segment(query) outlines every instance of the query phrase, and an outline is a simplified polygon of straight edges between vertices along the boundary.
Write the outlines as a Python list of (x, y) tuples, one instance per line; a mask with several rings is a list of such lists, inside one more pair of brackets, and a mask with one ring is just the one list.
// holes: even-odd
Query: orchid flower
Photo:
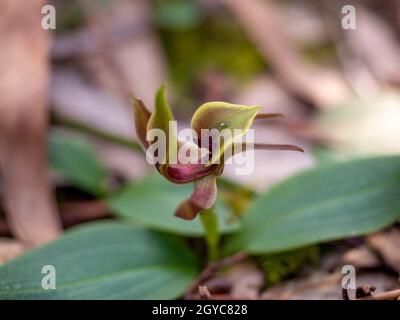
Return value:
[[(177, 153), (182, 144), (170, 129), (169, 122), (174, 120), (170, 107), (166, 99), (164, 87), (162, 87), (156, 92), (155, 109), (153, 113), (148, 110), (141, 100), (131, 96), (137, 137), (146, 151), (153, 144), (147, 138), (148, 132), (152, 129), (161, 129), (168, 138), (164, 162), (154, 164), (160, 174), (170, 181), (179, 184), (194, 182), (195, 186), (190, 198), (182, 202), (176, 210), (175, 215), (186, 220), (193, 220), (201, 210), (209, 209), (214, 205), (217, 195), (216, 177), (222, 174), (224, 167), (224, 154), (230, 151), (230, 155), (234, 155), (237, 149), (236, 143), (248, 130), (255, 119), (261, 119), (281, 117), (281, 114), (259, 114), (261, 107), (256, 105), (252, 106), (240, 105), (221, 102), (211, 102), (201, 105), (195, 112), (191, 120), (191, 127), (199, 138), (193, 147), (198, 149), (200, 155), (206, 149), (207, 162), (183, 164), (171, 156)], [(218, 141), (218, 150), (212, 155), (209, 144), (209, 137), (202, 136), (202, 129), (231, 130), (231, 138)], [(270, 150), (291, 150), (304, 152), (301, 148), (292, 145), (248, 144), (241, 143), (240, 152), (250, 149), (248, 148)]]

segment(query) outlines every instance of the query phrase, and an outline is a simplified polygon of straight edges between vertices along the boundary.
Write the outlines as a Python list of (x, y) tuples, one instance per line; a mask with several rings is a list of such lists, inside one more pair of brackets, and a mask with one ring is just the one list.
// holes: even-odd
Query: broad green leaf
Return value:
[[(210, 130), (215, 129), (221, 132), (219, 151), (214, 153), (210, 162), (210, 164), (218, 163), (218, 162), (224, 151), (231, 147), (232, 143), (244, 135), (250, 127), (256, 115), (261, 108), (260, 106), (251, 106), (231, 104), (223, 102), (210, 102), (204, 104), (197, 109), (193, 115), (191, 122), (191, 126), (196, 132), (199, 138), (201, 138), (201, 146), (204, 147), (204, 143), (209, 143), (209, 136), (202, 137), (201, 129), (206, 129)], [(227, 133), (229, 135), (224, 137), (223, 132)]]
[[(194, 184), (179, 185), (170, 183), (158, 174), (154, 174), (142, 181), (133, 183), (125, 187), (117, 194), (106, 200), (113, 212), (122, 217), (130, 219), (152, 228), (188, 236), (200, 236), (204, 234), (203, 227), (198, 216), (194, 220), (188, 221), (174, 216), (174, 212), (182, 201), (188, 198), (193, 190)], [(216, 208), (219, 220), (218, 223), (222, 232), (228, 232), (237, 229), (238, 224), (228, 224), (230, 213), (222, 203), (217, 200)]]
[(103, 196), (106, 192), (106, 184), (107, 172), (98, 159), (91, 145), (84, 140), (76, 137), (69, 137), (58, 134), (51, 134), (49, 138), (49, 150), (51, 167), (61, 174), (66, 180), (85, 191), (96, 196)]
[[(0, 267), (0, 300), (7, 299), (170, 299), (179, 297), (188, 286), (195, 276), (198, 270), (196, 258), (184, 243), (182, 239), (149, 231), (137, 226), (113, 222), (103, 222), (85, 225), (68, 232), (61, 238), (45, 246), (35, 250)], [(42, 268), (47, 265), (54, 266), (56, 273), (56, 289), (43, 290), (42, 285), (42, 278), (47, 275), (42, 273)]]
[(243, 220), (243, 225), (239, 232), (233, 235), (226, 244), (226, 251), (245, 250), (252, 253), (267, 253), (287, 250), (325, 241), (366, 234), (384, 228), (400, 218), (400, 157), (379, 157), (336, 163), (308, 171), (291, 178), (275, 186), (268, 192), (258, 198), (248, 210)]

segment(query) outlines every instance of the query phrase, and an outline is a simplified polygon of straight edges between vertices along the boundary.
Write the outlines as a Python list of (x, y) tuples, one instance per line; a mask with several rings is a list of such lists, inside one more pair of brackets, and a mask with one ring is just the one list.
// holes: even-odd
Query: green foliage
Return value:
[(106, 193), (106, 186), (107, 172), (99, 160), (95, 152), (90, 144), (84, 140), (76, 137), (70, 137), (59, 134), (51, 134), (49, 137), (49, 154), (51, 167), (62, 175), (67, 180), (83, 190), (96, 196), (104, 196)]
[(77, 0), (69, 0), (71, 1), (60, 3), (57, 7), (57, 27), (55, 31), (58, 33), (61, 33), (77, 29), (83, 26), (87, 19), (84, 12), (77, 2)]
[(201, 21), (203, 17), (202, 11), (200, 9), (197, 2), (194, 0), (171, 0), (167, 1), (161, 0), (155, 0), (154, 12), (155, 22), (160, 26), (167, 29), (172, 30), (183, 30), (192, 28), (198, 25)]
[[(184, 243), (182, 239), (149, 231), (140, 227), (118, 223), (95, 223), (83, 226), (68, 232), (61, 238), (50, 244), (29, 253), (0, 267), (0, 300), (9, 299), (170, 299), (179, 297), (189, 285), (198, 271), (197, 261), (193, 254)], [(56, 290), (44, 290), (41, 285), (44, 276), (41, 272), (44, 265), (51, 265), (55, 267), (56, 273)]]
[(256, 195), (255, 191), (247, 187), (237, 184), (234, 182), (223, 177), (219, 177), (218, 182), (219, 195), (220, 195), (222, 201), (229, 207), (232, 212), (230, 219), (232, 221), (239, 219), (244, 213)]
[[(130, 219), (154, 229), (161, 230), (183, 235), (192, 236), (200, 236), (205, 234), (199, 217), (190, 221), (186, 221), (178, 218), (173, 215), (175, 210), (181, 201), (189, 196), (193, 188), (192, 184), (178, 185), (169, 182), (158, 174), (154, 174), (139, 182), (133, 182), (126, 186), (119, 192), (108, 199), (107, 202), (113, 211), (120, 217)], [(216, 211), (218, 215), (218, 224), (221, 232), (224, 233), (238, 229), (238, 223), (232, 224), (227, 223), (230, 214), (229, 210), (218, 200), (216, 206)]]
[[(273, 187), (267, 193), (256, 195), (225, 179), (221, 179), (224, 198), (240, 213), (240, 222), (230, 223), (231, 214), (221, 201), (217, 201), (216, 210), (219, 228), (226, 234), (223, 253), (228, 254), (243, 250), (259, 256), (260, 263), (265, 272), (266, 284), (272, 285), (297, 272), (305, 265), (314, 263), (317, 255), (316, 243), (373, 232), (392, 224), (400, 215), (400, 157), (381, 157), (350, 160), (320, 149), (321, 166), (292, 177)], [(196, 272), (196, 260), (178, 238), (149, 231), (141, 227), (114, 223), (83, 227), (68, 233), (61, 239), (43, 248), (39, 249), (0, 268), (0, 284), (0, 298), (172, 298), (180, 295)], [(171, 184), (157, 173), (139, 181), (123, 186), (120, 191), (107, 197), (106, 201), (114, 213), (118, 216), (149, 228), (185, 236), (205, 236), (200, 215), (194, 221), (185, 221), (172, 216), (181, 201), (189, 196), (192, 191), (192, 184), (179, 185)], [(78, 187), (96, 195), (104, 194), (106, 173), (90, 146), (79, 139), (52, 135), (49, 140), (52, 166)], [(39, 287), (42, 274), (33, 270), (40, 270), (39, 265), (51, 264), (61, 271), (60, 291), (44, 291)], [(72, 263), (86, 255), (91, 258), (84, 261), (79, 268)], [(171, 287), (161, 285), (172, 281), (178, 284)], [(217, 250), (215, 238), (212, 243), (214, 254)], [(238, 205), (234, 199), (250, 205)], [(72, 251), (78, 258), (70, 259)], [(177, 263), (170, 266), (169, 258)]]
[(389, 225), (400, 217), (400, 157), (378, 157), (331, 164), (305, 172), (289, 179), (275, 186), (262, 196), (258, 197), (248, 210), (243, 220), (242, 228), (227, 241), (225, 252), (234, 252), (238, 250), (245, 250), (252, 253), (268, 253), (284, 251), (320, 242), (369, 233), (385, 227)]
[(162, 28), (160, 33), (167, 56), (169, 60), (171, 79), (180, 93), (176, 96), (180, 97), (179, 105), (185, 105), (189, 101), (194, 102), (187, 95), (191, 88), (196, 87), (196, 82), (202, 74), (210, 70), (217, 70), (230, 77), (235, 81), (241, 83), (264, 71), (266, 67), (262, 58), (243, 32), (234, 22), (230, 17), (223, 12), (205, 17), (199, 25), (193, 28), (177, 31)]
[(265, 277), (265, 284), (269, 286), (273, 285), (296, 273), (303, 267), (306, 265), (315, 265), (317, 261), (318, 255), (318, 246), (310, 246), (307, 247), (287, 252), (271, 254), (262, 255), (259, 259), (261, 266), (264, 271)]

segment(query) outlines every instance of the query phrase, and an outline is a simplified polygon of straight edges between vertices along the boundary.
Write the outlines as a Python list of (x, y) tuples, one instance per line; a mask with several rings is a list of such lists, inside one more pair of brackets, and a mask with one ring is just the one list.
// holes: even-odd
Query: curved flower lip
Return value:
[(201, 178), (215, 171), (218, 165), (216, 164), (210, 166), (206, 166), (203, 164), (188, 164), (184, 165), (180, 164), (173, 164), (166, 166), (164, 173), (167, 179), (173, 182), (178, 184), (182, 184), (192, 182)]
[(217, 198), (217, 194), (216, 175), (210, 174), (200, 179), (195, 181), (195, 188), (190, 197), (190, 198), (182, 202), (178, 207), (175, 212), (175, 216), (179, 217), (186, 220), (191, 220), (195, 218), (199, 212), (205, 209), (210, 209), (214, 204)]
[[(251, 106), (240, 105), (223, 102), (208, 102), (199, 107), (192, 116), (191, 127), (197, 134), (199, 139), (195, 147), (201, 149), (205, 149), (201, 146), (208, 146), (205, 150), (211, 152), (209, 144), (211, 136), (202, 136), (202, 130), (207, 129), (213, 132), (222, 133), (227, 130), (232, 133), (227, 139), (223, 139), (218, 135), (219, 147), (216, 153), (208, 155), (205, 162), (184, 164), (178, 162), (176, 157), (180, 144), (175, 133), (170, 130), (169, 122), (174, 120), (173, 115), (167, 101), (163, 85), (156, 93), (154, 113), (148, 111), (143, 102), (131, 95), (137, 137), (146, 151), (153, 144), (145, 139), (150, 129), (161, 129), (167, 137), (166, 155), (161, 155), (164, 161), (155, 165), (160, 174), (173, 183), (180, 184), (195, 182), (195, 188), (189, 199), (182, 202), (176, 210), (175, 215), (181, 218), (189, 220), (194, 219), (201, 210), (208, 209), (214, 205), (217, 196), (216, 177), (221, 174), (224, 168), (223, 158), (228, 148), (233, 148), (232, 156), (235, 152), (238, 139), (245, 135), (255, 119), (266, 119), (280, 117), (283, 115), (273, 113), (269, 114), (259, 114), (261, 107), (257, 105)], [(242, 144), (238, 152), (243, 152), (249, 149), (305, 151), (299, 147), (290, 145), (255, 144)]]

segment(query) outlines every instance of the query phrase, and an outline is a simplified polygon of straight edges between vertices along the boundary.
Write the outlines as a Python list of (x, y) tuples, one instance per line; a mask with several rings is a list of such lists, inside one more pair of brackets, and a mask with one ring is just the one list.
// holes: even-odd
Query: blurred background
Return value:
[[(139, 181), (155, 170), (147, 163), (135, 139), (132, 113), (129, 102), (129, 92), (143, 100), (149, 109), (153, 109), (154, 92), (164, 82), (175, 115), (182, 127), (188, 124), (194, 110), (204, 102), (219, 100), (241, 104), (260, 104), (265, 112), (279, 112), (285, 115), (285, 120), (256, 122), (255, 140), (266, 143), (289, 143), (299, 145), (306, 150), (305, 154), (265, 151), (256, 153), (255, 172), (248, 176), (236, 176), (228, 164), (224, 174), (226, 181), (257, 191), (267, 190), (271, 185), (304, 169), (334, 161), (373, 154), (399, 154), (400, 147), (400, 0), (333, 1), (299, 0), (90, 0), (18, 1), (2, 0), (0, 4), (0, 229), (0, 244), (0, 263), (10, 259), (30, 247), (39, 245), (58, 236), (62, 229), (87, 221), (112, 217), (115, 213), (101, 200), (109, 193), (132, 181)], [(41, 8), (46, 4), (53, 4), (56, 10), (56, 30), (43, 30)], [(350, 3), (356, 9), (356, 30), (344, 29), (342, 7)], [(163, 191), (153, 189), (152, 194)]]

